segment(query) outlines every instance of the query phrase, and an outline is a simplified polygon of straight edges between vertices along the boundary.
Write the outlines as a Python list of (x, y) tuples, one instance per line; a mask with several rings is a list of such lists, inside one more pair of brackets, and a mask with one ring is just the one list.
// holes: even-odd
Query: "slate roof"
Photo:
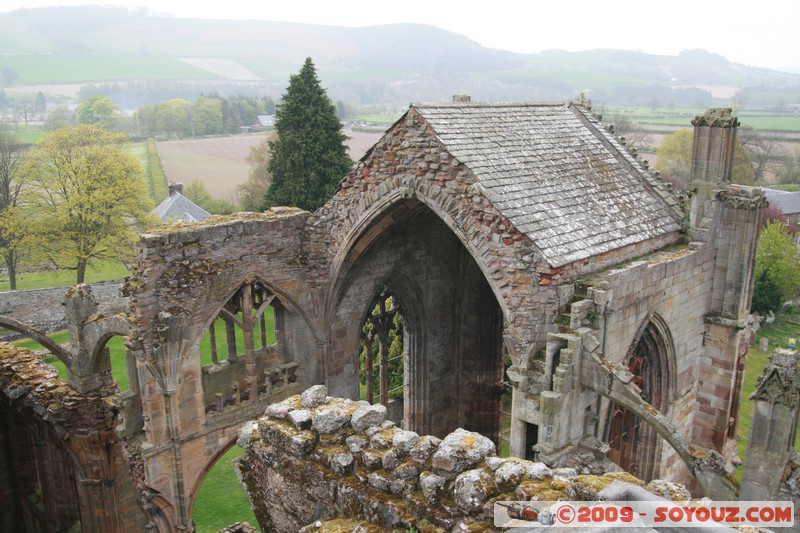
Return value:
[(192, 222), (205, 220), (212, 215), (200, 207), (177, 191), (173, 191), (170, 195), (159, 204), (153, 211), (163, 222), (188, 221)]
[(765, 189), (765, 195), (771, 206), (779, 209), (785, 215), (800, 214), (800, 192), (791, 192), (769, 189)]
[(644, 169), (593, 116), (574, 106), (568, 107), (561, 103), (526, 104), (522, 103), (492, 104), (469, 102), (412, 105), (432, 128), (440, 141), (453, 156), (472, 170), (490, 201), (522, 232), (532, 239), (550, 265), (555, 267), (680, 230), (680, 213), (676, 201), (659, 180), (652, 177)]

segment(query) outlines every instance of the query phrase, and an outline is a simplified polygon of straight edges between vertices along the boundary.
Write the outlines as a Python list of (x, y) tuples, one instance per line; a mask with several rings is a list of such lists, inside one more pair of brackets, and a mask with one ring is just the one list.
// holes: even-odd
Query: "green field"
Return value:
[(48, 54), (9, 56), (0, 56), (0, 70), (10, 67), (18, 76), (18, 84), (23, 85), (31, 85), (55, 83), (97, 83), (106, 80), (206, 80), (220, 78), (204, 69), (198, 68), (173, 58), (142, 55), (71, 55), (70, 54)]
[[(76, 272), (72, 270), (53, 270), (55, 271), (25, 273), (17, 275), (17, 290), (73, 286), (76, 282)], [(90, 266), (86, 271), (85, 282), (90, 283), (124, 278), (129, 275), (129, 270), (123, 263), (114, 261), (104, 261)], [(0, 279), (0, 291), (10, 291), (8, 279)]]
[(46, 131), (39, 129), (19, 129), (14, 131), (14, 134), (20, 143), (27, 145), (31, 145), (36, 143), (48, 134)]
[(235, 445), (218, 460), (218, 461), (203, 481), (194, 504), (192, 518), (196, 525), (196, 533), (213, 533), (224, 527), (236, 522), (247, 522), (253, 526), (259, 526), (248, 501), (232, 467), (231, 460), (244, 454), (244, 450)]
[[(632, 121), (640, 124), (658, 126), (667, 126), (677, 128), (689, 128), (691, 121), (695, 116), (703, 114), (706, 108), (698, 108), (655, 109), (641, 107), (615, 106), (605, 106), (606, 119), (615, 114), (626, 116)], [(750, 111), (743, 109), (735, 113), (742, 125), (761, 130), (767, 130), (790, 133), (800, 133), (800, 114), (785, 112)]]

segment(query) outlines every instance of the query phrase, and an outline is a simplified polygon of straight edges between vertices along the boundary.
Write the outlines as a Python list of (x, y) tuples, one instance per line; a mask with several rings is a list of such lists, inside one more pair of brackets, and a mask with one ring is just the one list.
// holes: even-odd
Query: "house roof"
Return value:
[(800, 214), (800, 192), (792, 192), (770, 189), (765, 189), (765, 195), (771, 206), (779, 209), (785, 215)]
[(551, 266), (556, 267), (680, 230), (680, 215), (677, 202), (658, 179), (652, 177), (630, 153), (591, 115), (577, 107), (556, 103), (528, 104), (523, 103), (491, 104), (468, 102), (456, 102), (447, 104), (412, 105), (432, 128), (440, 141), (453, 156), (471, 169), (487, 197), (517, 229), (533, 240)]
[(262, 127), (270, 127), (274, 126), (274, 121), (275, 115), (257, 115), (257, 121), (256, 125)]
[(163, 222), (186, 221), (201, 221), (213, 216), (180, 193), (174, 190), (170, 195), (159, 204), (153, 211)]

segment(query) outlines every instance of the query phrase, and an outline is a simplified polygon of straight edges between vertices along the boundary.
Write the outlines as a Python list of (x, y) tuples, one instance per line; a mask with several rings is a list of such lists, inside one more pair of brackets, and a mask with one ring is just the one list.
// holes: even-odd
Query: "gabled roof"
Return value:
[(172, 191), (170, 195), (159, 204), (153, 211), (163, 222), (188, 221), (194, 222), (204, 220), (208, 218), (212, 215), (197, 205), (177, 191)]
[(792, 192), (770, 189), (765, 189), (765, 195), (771, 206), (777, 208), (785, 215), (800, 214), (800, 192)]
[(649, 174), (594, 117), (573, 106), (568, 107), (561, 103), (527, 104), (523, 103), (489, 104), (470, 102), (455, 102), (450, 104), (416, 105), (412, 106), (432, 128), (442, 144), (456, 159), (470, 168), (488, 198), (516, 228), (533, 240), (551, 266), (556, 267), (680, 230), (680, 214), (676, 201), (660, 182)]
[(257, 115), (257, 121), (256, 125), (262, 127), (270, 127), (274, 126), (274, 121), (275, 115)]

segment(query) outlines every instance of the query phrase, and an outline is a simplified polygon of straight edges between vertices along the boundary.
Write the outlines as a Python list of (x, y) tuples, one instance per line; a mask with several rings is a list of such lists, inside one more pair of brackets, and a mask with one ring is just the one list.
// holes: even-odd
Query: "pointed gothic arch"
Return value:
[(342, 256), (331, 291), (330, 325), (333, 344), (327, 382), (332, 393), (358, 397), (362, 326), (375, 305), (376, 297), (385, 286), (396, 296), (403, 319), (404, 394), (402, 423), (406, 428), (422, 433), (444, 435), (460, 427), (482, 433), (500, 443), (504, 363), (503, 350), (504, 315), (492, 284), (481, 265), (461, 238), (438, 213), (418, 198), (402, 198), (378, 214), (349, 241), (349, 251)]
[[(657, 314), (651, 314), (641, 325), (628, 352), (625, 363), (633, 376), (633, 382), (641, 391), (641, 398), (665, 415), (675, 394), (675, 358), (674, 347), (669, 329), (663, 319)], [(610, 446), (609, 458), (625, 470), (647, 481), (659, 476), (661, 458), (662, 442), (655, 429), (625, 407), (615, 402), (610, 402), (605, 427), (605, 440)]]

